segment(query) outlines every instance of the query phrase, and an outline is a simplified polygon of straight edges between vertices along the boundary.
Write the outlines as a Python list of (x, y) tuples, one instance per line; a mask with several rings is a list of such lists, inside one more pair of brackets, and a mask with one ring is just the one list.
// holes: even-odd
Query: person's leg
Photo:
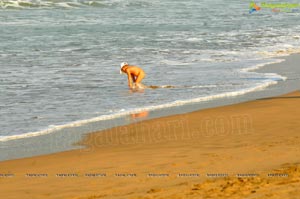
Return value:
[(134, 82), (139, 83), (143, 80), (144, 76), (145, 78), (145, 73), (140, 73), (136, 79), (137, 80)]
[(145, 73), (140, 73), (137, 78), (135, 82), (138, 88), (145, 88), (145, 87), (141, 82), (145, 76)]

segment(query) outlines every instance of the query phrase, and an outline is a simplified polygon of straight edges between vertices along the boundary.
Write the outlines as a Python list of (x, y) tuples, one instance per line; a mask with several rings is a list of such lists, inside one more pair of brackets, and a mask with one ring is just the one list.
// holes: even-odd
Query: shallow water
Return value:
[[(251, 69), (260, 67), (267, 63), (276, 62), (275, 57), (299, 51), (300, 37), (299, 13), (275, 13), (270, 10), (263, 10), (249, 14), (249, 2), (212, 0), (196, 1), (155, 0), (150, 2), (145, 0), (67, 1), (14, 1), (0, 1), (0, 84), (0, 140), (13, 139), (55, 131), (55, 129), (70, 126), (77, 126), (91, 121), (104, 120), (142, 110), (150, 110), (182, 105), (189, 103), (239, 95), (259, 89), (283, 80), (282, 76), (275, 74), (260, 74)], [(142, 67), (147, 75), (143, 83), (147, 85), (158, 86), (170, 85), (170, 88), (147, 89), (140, 92), (131, 92), (127, 86), (127, 77), (119, 75), (119, 64), (124, 61)]]

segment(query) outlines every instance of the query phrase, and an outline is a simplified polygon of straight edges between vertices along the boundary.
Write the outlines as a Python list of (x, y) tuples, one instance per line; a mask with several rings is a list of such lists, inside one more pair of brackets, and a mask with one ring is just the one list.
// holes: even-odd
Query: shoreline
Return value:
[[(287, 77), (287, 81), (279, 81), (277, 84), (269, 86), (265, 89), (256, 91), (233, 97), (228, 97), (216, 99), (209, 101), (188, 104), (181, 106), (167, 108), (159, 110), (149, 111), (127, 115), (112, 120), (98, 121), (74, 128), (74, 127), (67, 128), (57, 132), (38, 136), (12, 140), (4, 142), (0, 142), (0, 147), (3, 151), (3, 153), (0, 157), (0, 161), (48, 154), (71, 150), (80, 148), (73, 144), (81, 140), (86, 134), (100, 130), (108, 129), (116, 126), (120, 126), (145, 120), (179, 114), (191, 112), (198, 110), (203, 110), (208, 108), (217, 107), (249, 101), (261, 98), (270, 97), (290, 92), (299, 89), (296, 85), (300, 84), (300, 78), (294, 77), (295, 74), (299, 74), (300, 74), (299, 68), (297, 64), (300, 60), (300, 54), (293, 54), (286, 57), (278, 57), (274, 60), (286, 59), (283, 62), (266, 65), (255, 70), (255, 72), (270, 73), (276, 73)], [(288, 71), (295, 71), (294, 75)]]
[[(292, 192), (300, 192), (297, 188), (300, 183), (300, 167), (296, 163), (300, 162), (299, 137), (300, 127), (298, 123), (300, 117), (299, 110), (294, 108), (300, 105), (300, 92), (296, 91), (285, 95), (236, 104), (154, 119), (117, 127), (94, 133), (88, 134), (82, 142), (87, 148), (34, 157), (0, 162), (1, 174), (6, 175), (12, 174), (13, 176), (0, 178), (0, 183), (5, 192), (0, 192), (0, 198), (75, 198), (79, 199), (96, 198), (151, 198), (161, 197), (168, 198), (181, 197), (198, 198), (202, 196), (212, 195), (221, 198), (231, 197), (236, 198), (244, 198), (274, 193), (272, 189), (281, 190), (280, 194), (276, 192), (275, 197), (285, 198)], [(192, 177), (178, 177), (179, 174), (190, 175)], [(283, 191), (283, 187), (288, 187), (290, 191)]]

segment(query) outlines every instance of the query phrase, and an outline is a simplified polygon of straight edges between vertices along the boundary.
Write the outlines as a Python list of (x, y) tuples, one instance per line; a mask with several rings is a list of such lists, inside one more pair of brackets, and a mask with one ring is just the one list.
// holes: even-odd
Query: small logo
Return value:
[(276, 13), (282, 12), (289, 13), (293, 13), (300, 12), (300, 3), (282, 3), (284, 2), (278, 3), (271, 3), (263, 2), (258, 5), (258, 4), (252, 1), (250, 4), (249, 8), (249, 12), (250, 14), (256, 11), (262, 10), (263, 9), (264, 11), (271, 10), (271, 12)]
[(255, 2), (251, 2), (250, 4), (250, 8), (249, 12), (250, 14), (261, 9), (262, 8), (258, 6)]

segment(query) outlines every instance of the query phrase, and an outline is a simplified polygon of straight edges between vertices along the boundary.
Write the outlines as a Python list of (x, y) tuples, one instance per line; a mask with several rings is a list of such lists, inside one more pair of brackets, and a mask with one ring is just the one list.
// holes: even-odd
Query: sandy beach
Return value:
[[(231, 0), (223, 1), (190, 1), (104, 0), (0, 0), (0, 10), (0, 106), (0, 199), (216, 199), (300, 199), (300, 66), (300, 28), (299, 19), (300, 7), (291, 2), (281, 3), (248, 2)], [(135, 83), (143, 84), (144, 88), (130, 88)], [(122, 68), (124, 73), (119, 74), (124, 62), (133, 67)]]
[[(13, 199), (19, 198), (28, 199), (54, 198), (75, 199), (120, 198), (140, 199), (161, 198), (297, 198), (300, 194), (299, 186), (300, 182), (300, 144), (300, 108), (300, 92), (296, 91), (285, 95), (233, 105), (209, 109), (183, 114), (148, 120), (89, 134), (78, 144), (85, 145), (84, 149), (69, 151), (48, 155), (0, 162), (0, 198)], [(148, 115), (141, 112), (142, 116)], [(138, 116), (134, 114), (133, 119)]]

